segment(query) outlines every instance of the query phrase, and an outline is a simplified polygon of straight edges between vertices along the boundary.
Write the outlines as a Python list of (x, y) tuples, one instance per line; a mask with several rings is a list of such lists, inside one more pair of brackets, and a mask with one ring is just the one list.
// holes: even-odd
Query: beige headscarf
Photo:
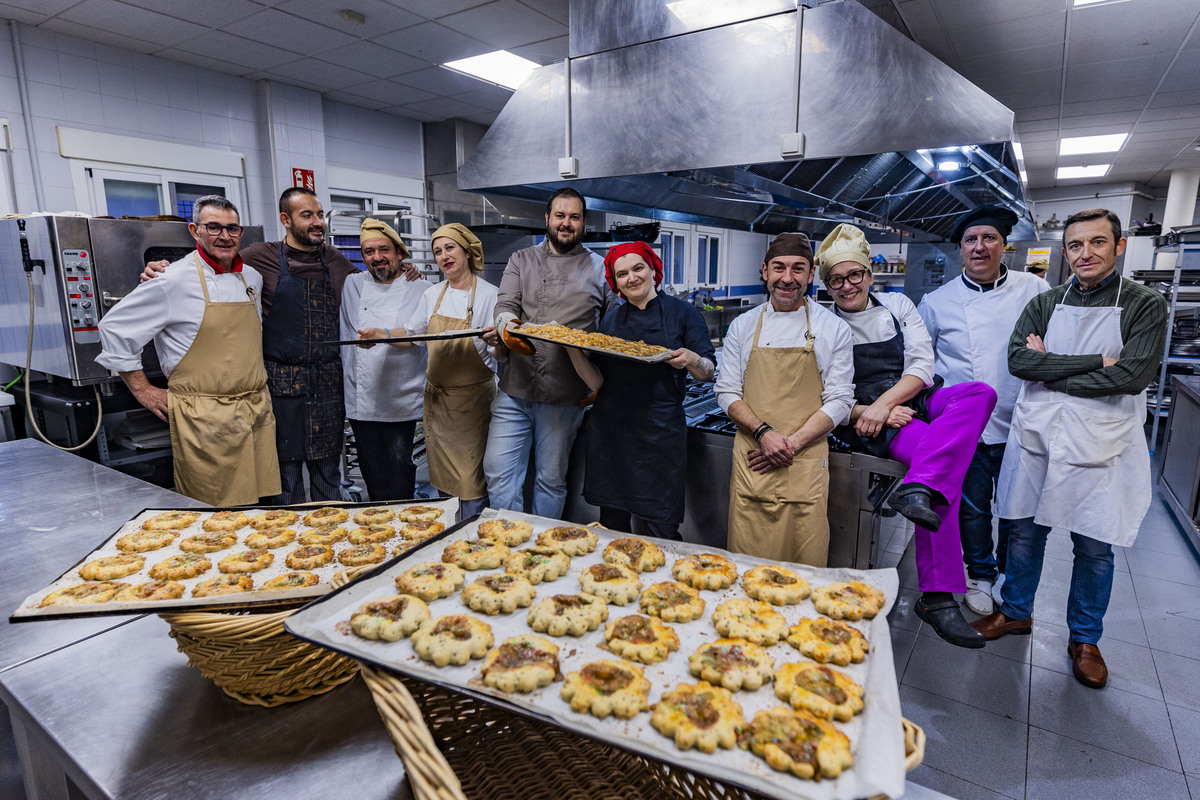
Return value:
[(854, 226), (843, 223), (837, 226), (822, 242), (816, 253), (816, 258), (819, 268), (819, 274), (823, 283), (827, 283), (830, 271), (837, 264), (848, 261), (857, 263), (864, 267), (868, 272), (872, 271), (870, 260), (870, 246), (861, 230)]
[(483, 269), (483, 250), (481, 241), (464, 225), (457, 223), (451, 223), (436, 229), (431, 238), (431, 243), (439, 238), (448, 238), (454, 241), (465, 250), (469, 258), (469, 267), (472, 273), (479, 274)]
[(384, 222), (370, 218), (363, 220), (360, 230), (360, 243), (373, 238), (386, 238), (395, 244), (401, 261), (411, 258), (411, 254), (400, 236), (393, 227)]

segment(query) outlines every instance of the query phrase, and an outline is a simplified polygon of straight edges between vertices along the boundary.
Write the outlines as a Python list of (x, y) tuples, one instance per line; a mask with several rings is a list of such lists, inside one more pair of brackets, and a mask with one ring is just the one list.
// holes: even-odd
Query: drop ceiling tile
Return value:
[(1088, 102), (1072, 103), (1064, 103), (1062, 107), (1062, 114), (1063, 118), (1080, 117), (1114, 119), (1118, 117), (1132, 115), (1128, 122), (1134, 121), (1141, 112), (1140, 104), (1131, 104), (1127, 98), (1108, 98)]
[(1194, 118), (1200, 115), (1200, 97), (1194, 103), (1160, 102), (1160, 98), (1156, 97), (1142, 113), (1142, 121), (1173, 119)]
[(426, 19), (434, 19), (455, 13), (491, 2), (491, 0), (386, 0), (389, 4), (416, 14)]
[(1175, 62), (1167, 72), (1162, 83), (1158, 88), (1160, 92), (1167, 91), (1179, 91), (1195, 88), (1197, 84), (1197, 77), (1200, 73), (1200, 50), (1188, 52), (1180, 52)]
[(470, 115), (463, 118), (467, 120), (483, 126), (490, 126), (498, 116), (498, 112), (486, 112), (486, 113)]
[(540, 65), (545, 65), (561, 61), (567, 58), (569, 52), (568, 41), (568, 36), (562, 36), (510, 49), (514, 54), (528, 59)]
[[(241, 65), (248, 68), (240, 72), (247, 72), (267, 69), (296, 60), (296, 55), (292, 52), (249, 40), (221, 31), (210, 31), (179, 46), (180, 51), (206, 56), (217, 62), (227, 61), (232, 65)], [(232, 72), (232, 69), (224, 69), (220, 71)]]
[(373, 109), (379, 106), (377, 102), (365, 97), (358, 95), (346, 90), (332, 90), (322, 94), (322, 98), (362, 108), (369, 108)]
[(998, 100), (1011, 108), (1026, 105), (1045, 105), (1057, 102), (1060, 94), (1059, 69), (1013, 75), (998, 76), (985, 83), (976, 83), (982, 88)]
[(919, 42), (926, 33), (940, 31), (942, 27), (941, 21), (932, 4), (927, 0), (899, 0), (898, 9), (907, 26), (916, 35)]
[(124, 3), (177, 18), (200, 23), (207, 27), (216, 28), (246, 17), (262, 10), (262, 4), (248, 0), (120, 0)]
[(1055, 103), (1044, 105), (1021, 105), (1017, 111), (1017, 116), (1018, 122), (1051, 119), (1057, 119), (1059, 112), (1059, 105)]
[(441, 24), (464, 32), (499, 49), (507, 49), (566, 35), (568, 31), (566, 19), (557, 20), (537, 12), (515, 0), (498, 0), (492, 3), (442, 18)]
[(479, 40), (433, 22), (427, 22), (372, 39), (377, 43), (417, 58), (439, 64), (492, 51), (495, 48)]
[(122, 34), (135, 30), (139, 39), (158, 43), (160, 47), (174, 45), (204, 33), (207, 27), (144, 9), (128, 6), (108, 0), (84, 0), (78, 4), (61, 13), (58, 18), (100, 30)]
[(1057, 132), (1060, 122), (1056, 117), (1051, 119), (1031, 120), (1018, 120), (1015, 125), (1020, 133), (1022, 143), (1027, 144), (1033, 141), (1037, 141), (1037, 137), (1033, 134), (1039, 134), (1047, 132)]
[[(991, 38), (996, 26), (1018, 21), (1022, 19), (1037, 16), (1044, 16), (1060, 19), (1065, 15), (1063, 11), (1047, 15), (1046, 9), (1049, 4), (1042, 0), (1009, 0), (1003, 3), (974, 3), (948, 2), (944, 0), (934, 0), (934, 6), (943, 26), (947, 29), (973, 28), (977, 32)], [(981, 35), (972, 38), (982, 38)]]
[(1134, 106), (1139, 102), (1136, 98), (1147, 96), (1170, 61), (1165, 55), (1140, 59), (1130, 59), (1068, 68), (1064, 102), (1084, 102), (1097, 99), (1111, 99), (1123, 97), (1135, 98), (1129, 105)]
[(1174, 39), (1177, 45), (1197, 17), (1196, 4), (1191, 0), (1155, 0), (1151, 5), (1139, 0), (1134, 2), (1107, 3), (1090, 7), (1073, 9), (1070, 18), (1069, 34), (1072, 40), (1087, 38), (1106, 38), (1145, 41), (1153, 38)]
[(49, 0), (38, 4), (34, 8), (30, 8), (0, 3), (0, 18), (15, 20), (30, 26), (39, 25), (61, 11), (73, 5), (73, 0)]
[(376, 107), (383, 107), (405, 105), (424, 101), (437, 100), (438, 95), (414, 87), (386, 80), (374, 80), (362, 84), (346, 87), (349, 91), (367, 98), (376, 103)]
[(83, 38), (93, 42), (109, 45), (124, 51), (131, 51), (139, 53), (150, 53), (162, 49), (162, 42), (155, 43), (123, 33), (101, 30), (88, 25), (74, 22), (59, 18), (53, 18), (42, 24), (41, 29)]
[(253, 80), (266, 79), (279, 80), (292, 85), (301, 86), (319, 91), (324, 91), (343, 88), (356, 84), (375, 80), (374, 76), (312, 59), (301, 59), (290, 63), (277, 66), (268, 70), (251, 73), (248, 77)]
[(403, 76), (403, 82), (438, 95), (449, 96), (460, 95), (490, 85), (482, 81), (442, 67), (433, 67)]
[[(964, 26), (947, 26), (946, 35), (955, 45), (961, 55), (983, 56), (1014, 50), (1059, 44), (1063, 41), (1064, 13), (1044, 14), (1035, 13), (1028, 16), (1015, 16), (992, 24), (982, 25), (981, 20), (974, 18), (978, 10), (1020, 5), (1016, 3), (991, 4), (958, 3), (973, 19)], [(1034, 4), (1041, 7), (1041, 0), (1033, 0)], [(943, 7), (951, 7), (957, 4), (945, 3)]]
[(452, 98), (438, 98), (421, 102), (403, 104), (402, 108), (426, 114), (436, 114), (438, 119), (447, 119), (480, 113), (487, 110), (475, 105)]
[(1183, 30), (1172, 36), (1165, 33), (1161, 36), (1151, 37), (1127, 36), (1124, 31), (1118, 31), (1105, 37), (1070, 40), (1068, 50), (1068, 64), (1073, 66), (1160, 55), (1174, 56), (1187, 30)]
[(987, 56), (973, 56), (963, 58), (961, 72), (966, 76), (981, 75), (986, 76), (1049, 70), (1062, 68), (1063, 48), (1061, 42), (1012, 50)]
[(939, 60), (957, 70), (961, 65), (961, 60), (951, 42), (940, 30), (921, 34), (918, 41), (921, 46)]
[(225, 32), (258, 42), (285, 46), (289, 50), (302, 54), (316, 54), (354, 42), (355, 37), (313, 21), (274, 9), (266, 9), (234, 24), (223, 26)]
[(396, 116), (414, 120), (421, 122), (431, 122), (440, 121), (444, 119), (441, 115), (424, 113), (413, 109), (409, 109), (402, 106), (396, 106), (378, 109), (383, 112)]
[[(423, 21), (422, 17), (399, 8), (383, 0), (286, 0), (271, 4), (281, 11), (328, 26), (357, 38), (368, 38), (388, 32), (417, 24)], [(359, 24), (347, 21), (341, 17), (341, 9), (350, 9), (366, 17), (365, 23)]]
[(551, 18), (560, 20), (563, 24), (567, 24), (569, 13), (570, 0), (520, 0), (521, 3)]
[[(319, 55), (320, 60), (333, 63), (378, 77), (389, 77), (408, 73), (432, 66), (431, 62), (425, 61), (369, 41), (360, 41), (349, 45), (324, 52)], [(347, 0), (337, 0), (342, 3)]]
[(499, 111), (513, 96), (513, 91), (501, 87), (485, 85), (481, 88), (455, 96), (456, 99), (473, 104), (490, 111)]

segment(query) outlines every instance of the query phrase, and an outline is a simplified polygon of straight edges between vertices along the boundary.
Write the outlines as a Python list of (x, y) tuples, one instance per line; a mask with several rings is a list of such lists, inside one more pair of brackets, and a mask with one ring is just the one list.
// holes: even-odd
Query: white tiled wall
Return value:
[[(76, 196), (68, 160), (59, 155), (55, 125), (245, 153), (251, 219), (265, 225), (268, 238), (278, 236), (276, 200), (282, 188), (292, 185), (291, 168), (314, 169), (318, 193), (327, 199), (326, 163), (380, 171), (406, 178), (423, 179), (420, 123), (336, 103), (324, 103), (319, 93), (275, 82), (269, 84), (274, 123), (277, 174), (272, 177), (265, 82), (250, 80), (22, 25), (19, 29), (32, 117), (34, 144), (42, 180), (43, 208), (38, 208), (14, 62), (14, 42), (8, 25), (0, 25), (0, 116), (10, 119), (14, 144), (13, 165), (19, 212), (74, 210)], [(11, 201), (0, 200), (0, 207), (10, 211)]]

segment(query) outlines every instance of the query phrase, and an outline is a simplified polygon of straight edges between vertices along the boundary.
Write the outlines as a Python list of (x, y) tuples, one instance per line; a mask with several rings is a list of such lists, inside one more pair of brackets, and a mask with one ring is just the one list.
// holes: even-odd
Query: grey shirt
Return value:
[[(595, 331), (600, 318), (616, 297), (605, 281), (603, 259), (580, 245), (566, 255), (553, 254), (546, 242), (540, 245), (519, 250), (510, 257), (501, 280), (495, 311), (497, 317), (504, 312), (513, 314), (524, 322), (543, 324), (553, 322), (575, 329)], [(500, 389), (511, 396), (533, 402), (560, 405), (575, 405), (589, 394), (589, 390), (574, 370), (565, 347), (538, 343), (533, 356), (510, 355), (500, 377)]]

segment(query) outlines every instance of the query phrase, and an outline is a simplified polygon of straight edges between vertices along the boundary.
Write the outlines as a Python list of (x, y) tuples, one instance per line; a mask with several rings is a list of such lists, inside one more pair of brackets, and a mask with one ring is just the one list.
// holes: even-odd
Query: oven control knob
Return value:
[(84, 300), (80, 303), (80, 307), (87, 309), (92, 307), (92, 302), (89, 300)]

